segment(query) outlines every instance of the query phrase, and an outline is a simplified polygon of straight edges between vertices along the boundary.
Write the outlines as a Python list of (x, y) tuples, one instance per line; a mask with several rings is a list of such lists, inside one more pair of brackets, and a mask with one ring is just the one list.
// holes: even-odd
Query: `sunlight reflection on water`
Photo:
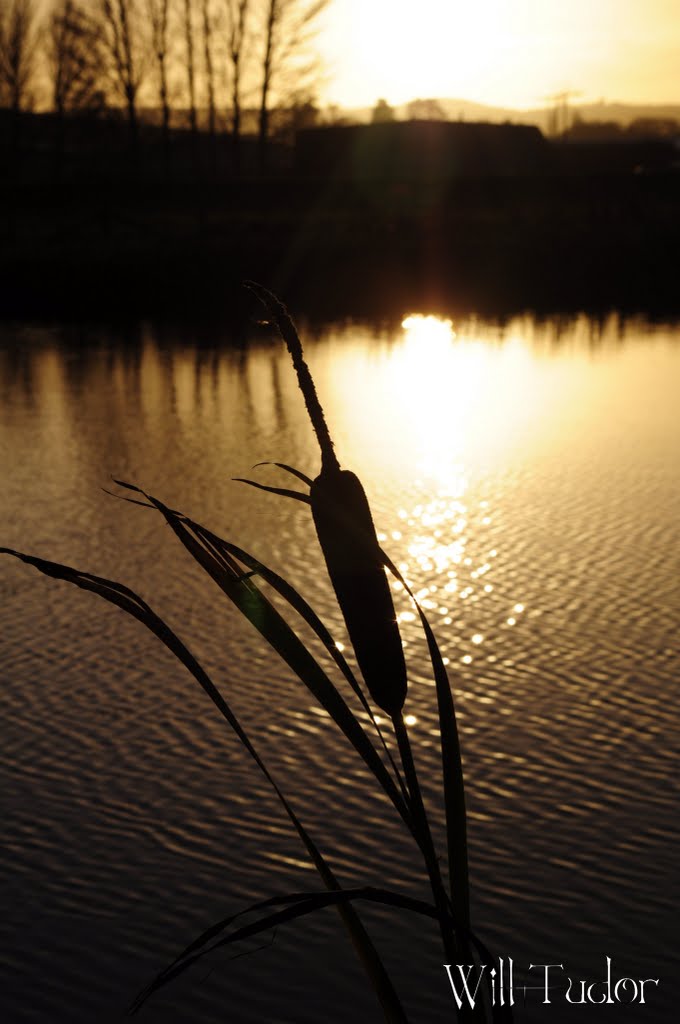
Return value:
[[(518, 958), (548, 956), (556, 943), (584, 969), (616, 946), (633, 971), (668, 972), (673, 909), (677, 731), (678, 495), (680, 337), (677, 328), (611, 321), (455, 323), (413, 310), (382, 334), (360, 325), (335, 326), (305, 344), (342, 464), (362, 476), (382, 541), (428, 611), (453, 678), (466, 765), (476, 917), (490, 943)], [(146, 325), (129, 339), (102, 328), (76, 343), (67, 331), (46, 328), (0, 333), (0, 452), (6, 471), (2, 496), (3, 542), (130, 583), (179, 626), (226, 689), (345, 879), (409, 887), (416, 876), (414, 855), (327, 722), (238, 620), (228, 615), (149, 512), (116, 503), (101, 493), (111, 474), (133, 480), (264, 559), (298, 586), (333, 629), (340, 650), (349, 646), (316, 550), (305, 508), (231, 482), (238, 475), (286, 486), (279, 470), (251, 466), (264, 459), (283, 460), (315, 476), (319, 456), (286, 352), (265, 340), (239, 352)], [(3, 990), (11, 1012), (45, 976), (48, 1008), (69, 1002), (72, 1024), (86, 1023), (122, 991), (129, 993), (219, 912), (240, 908), (246, 900), (316, 884), (277, 808), (195, 690), (140, 632), (76, 595), (36, 580), (25, 567), (2, 564), (0, 622), (3, 636), (2, 885), (11, 913), (0, 923), (2, 948), (13, 950)], [(207, 984), (183, 988), (157, 1012), (164, 1024), (189, 1020), (197, 997), (202, 1021), (222, 1020), (225, 998), (244, 1008), (242, 1020), (270, 1020), (273, 1005), (287, 1005), (296, 1024), (320, 1020), (318, 992), (328, 992), (323, 1020), (373, 1019), (349, 955), (340, 974), (321, 962), (318, 949), (345, 956), (342, 936), (326, 918), (276, 938), (274, 952), (220, 966)], [(410, 996), (415, 1021), (437, 1021), (447, 1009), (436, 940), (376, 915), (375, 932)], [(409, 713), (432, 805), (439, 787), (435, 702), (416, 614), (399, 584), (393, 586), (410, 666)], [(24, 925), (27, 905), (48, 914), (40, 942)], [(94, 981), (88, 995), (73, 980), (84, 963)], [(261, 972), (271, 970), (278, 980), (267, 996)]]

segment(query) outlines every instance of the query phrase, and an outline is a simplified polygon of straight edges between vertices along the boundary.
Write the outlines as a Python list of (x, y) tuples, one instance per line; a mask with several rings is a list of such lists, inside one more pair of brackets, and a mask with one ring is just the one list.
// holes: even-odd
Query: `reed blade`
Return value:
[(260, 466), (274, 466), (283, 470), (294, 476), (311, 487), (313, 482), (311, 478), (299, 470), (285, 463), (277, 462), (263, 461), (255, 464), (253, 468), (256, 468)]
[[(265, 765), (228, 703), (189, 650), (164, 621), (132, 590), (118, 583), (8, 548), (0, 548), (0, 554), (8, 554), (25, 562), (49, 577), (71, 583), (102, 598), (126, 612), (143, 624), (166, 646), (191, 673), (223, 715), (274, 790), (328, 890), (340, 890), (340, 885), (334, 873)], [(355, 911), (350, 905), (344, 904), (338, 907), (343, 921), (383, 1009), (386, 1021), (390, 1024), (407, 1024), (407, 1019), (395, 989), (371, 939)]]
[(384, 564), (404, 588), (415, 604), (425, 634), (436, 686), (441, 748), (450, 890), (454, 909), (458, 918), (465, 929), (469, 930), (470, 922), (469, 883), (466, 815), (462, 763), (454, 703), (447, 672), (435, 636), (424, 612), (399, 570), (383, 551)]
[[(304, 892), (275, 896), (257, 902), (214, 924), (188, 945), (170, 965), (157, 975), (156, 979), (137, 996), (130, 1008), (131, 1013), (137, 1012), (148, 998), (202, 958), (225, 946), (256, 936), (329, 907), (346, 907), (357, 901), (392, 907), (431, 919), (438, 919), (438, 910), (430, 904), (394, 891), (377, 887), (366, 886), (353, 889), (340, 889), (322, 892)], [(272, 911), (223, 935), (234, 923), (245, 916), (267, 910)]]
[(454, 704), (447, 672), (434, 634), (425, 614), (401, 573), (385, 552), (381, 551), (384, 564), (404, 588), (415, 604), (425, 635), (435, 680), (438, 707), (447, 838), (447, 848), (449, 871), (449, 886), (454, 905), (462, 923), (469, 928), (470, 919), (469, 900), (469, 880), (466, 815), (461, 753)]
[[(306, 623), (310, 627), (340, 670), (360, 702), (374, 727), (397, 780), (406, 806), (409, 801), (407, 792), (397, 766), (390, 751), (370, 705), (360, 685), (350, 667), (327, 628), (302, 595), (282, 577), (241, 548), (217, 536), (192, 520), (184, 519), (196, 535), (218, 550), (226, 551), (244, 565), (248, 566), (253, 574), (258, 575), (281, 596)], [(412, 822), (407, 807), (397, 807), (400, 813), (412, 832)]]
[(261, 490), (281, 496), (292, 498), (306, 503), (311, 504), (310, 496), (302, 492), (284, 488), (280, 488), (264, 484), (245, 478), (233, 478), (234, 482), (242, 482)]
[[(347, 738), (399, 813), (408, 828), (412, 833), (410, 814), (405, 800), (362, 726), (330, 679), (284, 618), (257, 586), (251, 574), (245, 576), (241, 567), (220, 538), (165, 506), (162, 502), (133, 485), (121, 483), (125, 487), (141, 494), (157, 508), (178, 538), (192, 556), (291, 669)], [(247, 566), (261, 566), (258, 561), (248, 555)], [(287, 585), (289, 595), (294, 589)]]

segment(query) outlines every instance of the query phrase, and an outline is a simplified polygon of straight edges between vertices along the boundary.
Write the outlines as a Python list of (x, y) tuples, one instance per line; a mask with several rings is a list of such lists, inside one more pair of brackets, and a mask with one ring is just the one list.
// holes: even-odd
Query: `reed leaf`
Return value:
[(426, 639), (434, 676), (437, 698), (440, 735), (449, 874), (449, 890), (460, 919), (468, 928), (470, 921), (469, 898), (469, 878), (466, 815), (461, 753), (453, 698), (447, 672), (435, 636), (424, 611), (399, 570), (381, 548), (382, 562), (402, 585), (416, 607)]
[(425, 634), (434, 675), (438, 705), (445, 811), (446, 817), (450, 891), (455, 911), (464, 928), (469, 930), (470, 918), (466, 815), (462, 763), (454, 703), (447, 672), (435, 637), (425, 613), (399, 570), (383, 550), (384, 564), (400, 583), (415, 604)]
[[(257, 574), (268, 584), (298, 613), (317, 636), (340, 670), (362, 705), (375, 729), (399, 785), (404, 802), (408, 805), (409, 797), (399, 771), (368, 701), (348, 663), (342, 654), (327, 628), (301, 594), (283, 578), (246, 551), (216, 535), (179, 512), (172, 512), (206, 544), (218, 551), (226, 552), (244, 565), (249, 566), (251, 571), (246, 574), (241, 573), (241, 578), (250, 578)], [(139, 506), (159, 510), (150, 500), (144, 501), (108, 492), (117, 498)], [(120, 480), (114, 480), (119, 486), (142, 493), (136, 486)], [(292, 492), (285, 492), (287, 497), (293, 497)], [(413, 833), (412, 823), (408, 826)]]
[[(242, 568), (229, 551), (226, 542), (189, 519), (169, 509), (160, 501), (136, 486), (122, 481), (115, 481), (123, 487), (143, 495), (163, 516), (175, 534), (192, 556), (294, 672), (347, 738), (397, 810), (409, 831), (413, 834), (410, 809), (360, 723), (330, 679), (284, 618), (256, 585), (251, 574), (244, 576)], [(296, 604), (309, 609), (311, 623), (319, 620), (297, 593)], [(264, 568), (258, 561), (249, 556), (247, 564)], [(295, 591), (288, 583), (284, 589), (291, 595)], [(271, 572), (270, 579), (281, 579)]]
[(285, 463), (277, 462), (263, 461), (255, 464), (252, 468), (257, 468), (261, 466), (274, 466), (283, 470), (296, 477), (311, 487), (313, 482), (310, 477), (299, 470)]
[[(439, 912), (435, 906), (424, 901), (390, 890), (378, 887), (365, 886), (359, 888), (317, 892), (306, 892), (275, 896), (255, 903), (221, 920), (210, 927), (188, 945), (168, 967), (161, 971), (153, 981), (139, 993), (131, 1005), (130, 1012), (135, 1014), (150, 996), (173, 980), (203, 957), (223, 947), (255, 936), (329, 907), (342, 907), (358, 901), (397, 908), (429, 919), (438, 920)], [(223, 933), (242, 917), (266, 910), (271, 910), (253, 922), (242, 925), (225, 935)], [(448, 922), (449, 927), (456, 928), (452, 917)]]
[[(305, 847), (327, 890), (340, 891), (341, 887), (334, 873), (274, 779), (230, 706), (191, 652), (159, 616), (135, 592), (121, 584), (54, 562), (2, 547), (0, 553), (15, 557), (32, 566), (48, 577), (71, 583), (102, 598), (126, 612), (149, 629), (178, 659), (191, 673), (230, 725), (273, 789)], [(383, 1009), (386, 1020), (391, 1024), (407, 1024), (407, 1019), (391, 980), (368, 934), (353, 908), (345, 902), (337, 905), (344, 924)]]
[(301, 594), (286, 580), (241, 548), (217, 536), (195, 522), (184, 517), (185, 521), (197, 535), (207, 541), (214, 547), (227, 552), (244, 565), (249, 566), (253, 574), (258, 575), (279, 594), (313, 631), (340, 670), (363, 707), (377, 733), (407, 803), (408, 799), (400, 774), (370, 705), (363, 691), (349, 665), (327, 628)]
[(310, 496), (302, 492), (284, 488), (280, 488), (264, 484), (245, 478), (233, 478), (234, 482), (242, 482), (261, 490), (281, 496), (292, 498), (306, 503), (311, 505), (311, 500)]
[(435, 637), (425, 613), (399, 570), (381, 548), (380, 553), (384, 565), (402, 585), (416, 607), (426, 639), (434, 676), (437, 698), (440, 735), (449, 874), (449, 891), (461, 921), (468, 928), (470, 921), (469, 898), (469, 880), (466, 815), (461, 753), (453, 698), (447, 672)]
[[(372, 886), (320, 892), (299, 892), (266, 898), (220, 920), (207, 929), (187, 946), (133, 1001), (129, 1012), (136, 1013), (148, 998), (202, 958), (225, 946), (247, 939), (330, 907), (359, 902), (392, 907), (422, 917), (442, 923), (453, 932), (465, 933), (450, 912), (441, 922), (440, 910), (431, 903), (385, 888)], [(472, 932), (465, 936), (480, 958), (489, 965), (494, 958), (486, 947)], [(506, 1024), (513, 1019), (509, 1007), (493, 1007), (492, 1019), (495, 1024)], [(261, 914), (256, 920), (225, 933), (239, 919), (255, 913)]]

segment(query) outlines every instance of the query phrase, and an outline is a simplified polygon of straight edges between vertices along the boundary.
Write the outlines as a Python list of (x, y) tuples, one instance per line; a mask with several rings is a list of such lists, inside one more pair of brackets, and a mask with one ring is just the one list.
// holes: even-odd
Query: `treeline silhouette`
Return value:
[[(89, 0), (54, 0), (47, 6), (39, 6), (38, 0), (0, 0), (0, 108), (5, 108), (2, 127), (5, 170), (15, 168), (27, 137), (50, 139), (55, 172), (62, 173), (66, 145), (80, 152), (87, 143), (117, 151), (124, 145), (132, 166), (139, 158), (141, 142), (168, 165), (174, 155), (181, 161), (185, 149), (191, 149), (193, 157), (228, 157), (234, 170), (240, 171), (244, 132), (255, 136), (257, 167), (266, 169), (269, 143), (284, 132), (296, 130), (312, 110), (318, 63), (312, 44), (317, 21), (328, 0)], [(28, 118), (37, 109), (50, 112), (48, 117)], [(253, 170), (254, 157), (250, 152), (247, 166)]]
[(480, 310), (605, 308), (680, 309), (676, 267), (680, 264), (680, 198), (676, 152), (672, 138), (607, 143), (589, 138), (546, 139), (529, 126), (442, 122), (437, 109), (421, 101), (411, 122), (395, 122), (379, 102), (373, 124), (310, 128), (318, 120), (313, 88), (317, 71), (312, 34), (327, 0), (52, 0), (0, 0), (0, 316), (99, 317), (218, 312), (239, 299), (238, 282), (245, 277), (268, 282), (282, 294), (341, 316), (366, 307), (461, 305)]

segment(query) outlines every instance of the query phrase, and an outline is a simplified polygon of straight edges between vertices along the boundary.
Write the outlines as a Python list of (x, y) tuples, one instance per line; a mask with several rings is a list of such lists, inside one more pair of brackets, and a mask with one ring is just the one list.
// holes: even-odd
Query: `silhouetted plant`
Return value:
[[(274, 464), (304, 484), (307, 490), (269, 486), (249, 479), (241, 482), (310, 505), (321, 548), (368, 695), (328, 630), (301, 593), (276, 572), (233, 543), (222, 538), (133, 484), (115, 481), (129, 493), (125, 500), (157, 510), (189, 553), (288, 666), (335, 723), (393, 807), (420, 850), (432, 893), (431, 903), (380, 887), (343, 888), (329, 863), (277, 783), (226, 699), (185, 645), (145, 601), (124, 585), (10, 549), (2, 549), (54, 578), (64, 580), (104, 598), (144, 624), (190, 672), (221, 713), (274, 790), (323, 882), (326, 891), (295, 893), (268, 898), (217, 922), (192, 942), (132, 1003), (131, 1012), (138, 1010), (148, 997), (204, 956), (227, 945), (329, 906), (336, 906), (389, 1023), (406, 1024), (407, 1017), (389, 975), (356, 910), (355, 903), (366, 902), (390, 906), (431, 919), (438, 924), (448, 962), (471, 964), (491, 956), (470, 929), (464, 787), (453, 700), (444, 662), (428, 620), (398, 569), (379, 545), (365, 491), (355, 474), (341, 470), (296, 329), (283, 304), (263, 287), (252, 282), (247, 285), (260, 298), (289, 349), (322, 453), (322, 469), (315, 480), (283, 462)], [(400, 582), (416, 607), (426, 639), (437, 696), (447, 839), (448, 880), (442, 873), (424, 803), (403, 709), (408, 693), (406, 667), (386, 570)], [(304, 643), (265, 592), (269, 587), (309, 628), (360, 701), (378, 740), (378, 748), (308, 644)], [(501, 1024), (512, 1018), (508, 1006), (494, 1006), (487, 993), (487, 998), (459, 1011), (460, 1021)], [(371, 700), (390, 717), (401, 766), (396, 763), (373, 712)], [(257, 916), (247, 924), (240, 921), (245, 914)]]

